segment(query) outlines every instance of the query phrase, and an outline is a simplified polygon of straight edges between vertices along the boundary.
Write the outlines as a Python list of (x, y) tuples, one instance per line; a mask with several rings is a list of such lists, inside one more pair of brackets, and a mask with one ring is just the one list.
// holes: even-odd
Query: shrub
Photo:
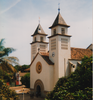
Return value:
[(12, 75), (7, 73), (6, 71), (0, 70), (0, 79), (2, 79), (6, 82), (12, 83), (11, 82), (13, 81), (11, 79)]
[(22, 84), (23, 84), (28, 88), (30, 88), (30, 73), (28, 73), (24, 75), (21, 79)]
[(78, 66), (76, 70), (68, 77), (63, 77), (59, 79), (53, 90), (54, 91), (52, 91), (49, 93), (47, 95), (45, 100), (91, 100), (92, 98), (92, 56), (88, 58), (88, 57), (85, 56), (82, 60), (82, 62), (80, 66)]
[(10, 90), (8, 86), (3, 82), (5, 81), (0, 79), (0, 100), (19, 100), (19, 98), (15, 91), (14, 90)]

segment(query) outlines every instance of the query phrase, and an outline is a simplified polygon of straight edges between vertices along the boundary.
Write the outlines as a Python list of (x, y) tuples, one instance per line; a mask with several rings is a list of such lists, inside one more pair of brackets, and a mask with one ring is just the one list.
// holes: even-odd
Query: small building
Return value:
[(26, 72), (22, 72), (20, 71), (16, 73), (16, 85), (22, 85), (21, 81), (21, 77), (25, 75), (26, 74), (28, 73)]

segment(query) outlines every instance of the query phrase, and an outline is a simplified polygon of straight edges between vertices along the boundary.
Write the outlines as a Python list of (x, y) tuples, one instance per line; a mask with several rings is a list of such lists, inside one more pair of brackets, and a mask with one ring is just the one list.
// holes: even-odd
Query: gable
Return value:
[(49, 54), (45, 53), (37, 53), (33, 60), (32, 61), (30, 65), (31, 66), (37, 57), (40, 56), (40, 59), (37, 60), (43, 59), (48, 65), (54, 65), (54, 64), (49, 58)]

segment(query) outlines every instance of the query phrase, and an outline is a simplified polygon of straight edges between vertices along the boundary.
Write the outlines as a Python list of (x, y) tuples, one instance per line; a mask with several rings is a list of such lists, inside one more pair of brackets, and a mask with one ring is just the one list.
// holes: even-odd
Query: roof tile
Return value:
[(89, 57), (92, 55), (92, 51), (89, 49), (76, 48), (71, 48), (71, 59), (81, 60), (85, 55)]

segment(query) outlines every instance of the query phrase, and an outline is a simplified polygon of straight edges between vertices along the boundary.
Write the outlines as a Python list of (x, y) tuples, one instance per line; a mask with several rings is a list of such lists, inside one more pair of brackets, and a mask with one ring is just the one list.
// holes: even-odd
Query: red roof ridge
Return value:
[(47, 53), (43, 52), (41, 52), (38, 54), (45, 56), (49, 56), (49, 55), (48, 51)]
[(70, 48), (73, 49), (83, 49), (90, 50), (85, 48), (84, 48), (72, 47)]

